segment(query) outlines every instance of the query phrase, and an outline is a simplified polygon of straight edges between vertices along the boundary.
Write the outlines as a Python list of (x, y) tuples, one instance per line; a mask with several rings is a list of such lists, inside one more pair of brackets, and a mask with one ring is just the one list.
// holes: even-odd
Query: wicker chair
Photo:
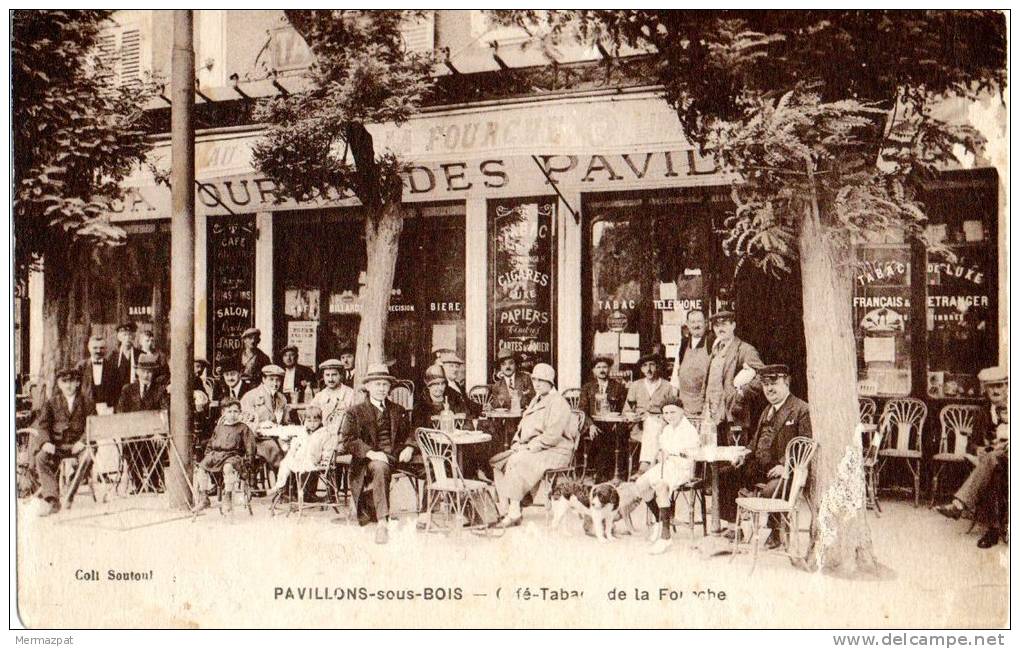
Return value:
[(581, 391), (579, 388), (569, 388), (562, 391), (562, 395), (570, 405), (572, 410), (578, 410), (579, 406)]
[(426, 486), (425, 491), (425, 532), (434, 531), (435, 517), (440, 509), (447, 514), (448, 520), (446, 525), (435, 529), (437, 531), (452, 531), (466, 526), (469, 502), (473, 494), (491, 489), (491, 485), (486, 482), (464, 478), (458, 461), (456, 447), (449, 436), (445, 433), (436, 429), (420, 428), (416, 430), (416, 439), (424, 461)]
[(885, 445), (879, 452), (879, 461), (877, 474), (878, 478), (889, 460), (903, 460), (912, 475), (914, 483), (913, 491), (915, 507), (919, 505), (920, 491), (920, 466), (922, 454), (921, 450), (924, 427), (927, 416), (927, 405), (917, 398), (895, 398), (886, 402), (878, 425), (883, 434)]

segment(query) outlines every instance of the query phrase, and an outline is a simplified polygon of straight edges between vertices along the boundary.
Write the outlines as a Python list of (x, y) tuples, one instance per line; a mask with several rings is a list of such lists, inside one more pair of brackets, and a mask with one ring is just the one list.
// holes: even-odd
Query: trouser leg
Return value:
[(369, 480), (372, 487), (373, 502), (375, 509), (377, 520), (381, 523), (389, 518), (389, 490), (391, 475), (391, 469), (389, 463), (372, 460), (368, 465)]
[(60, 461), (67, 455), (60, 453), (58, 448), (58, 452), (53, 454), (38, 451), (35, 456), (35, 466), (40, 486), (39, 493), (42, 498), (51, 502), (59, 502), (59, 477), (58, 479)]
[(980, 457), (977, 464), (963, 484), (956, 492), (955, 497), (968, 509), (972, 511), (976, 509), (981, 494), (991, 482), (999, 462), (999, 454), (991, 452), (985, 454)]

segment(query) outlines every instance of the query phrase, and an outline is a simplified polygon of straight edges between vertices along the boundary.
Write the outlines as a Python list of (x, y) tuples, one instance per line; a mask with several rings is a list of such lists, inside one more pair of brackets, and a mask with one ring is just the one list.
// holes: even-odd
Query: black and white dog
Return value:
[[(568, 512), (572, 512), (583, 519), (585, 532), (593, 535), (601, 541), (608, 542), (614, 539), (613, 528), (615, 521), (621, 518), (619, 508), (621, 500), (616, 485), (612, 482), (591, 485), (575, 480), (565, 480), (558, 483), (552, 490), (549, 496), (551, 505), (553, 529), (557, 529)], [(625, 517), (627, 528), (632, 529), (629, 517)]]

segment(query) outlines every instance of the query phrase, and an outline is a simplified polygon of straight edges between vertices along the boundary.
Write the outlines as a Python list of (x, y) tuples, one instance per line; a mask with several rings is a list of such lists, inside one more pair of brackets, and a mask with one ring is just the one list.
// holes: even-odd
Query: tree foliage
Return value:
[(287, 18), (307, 42), (315, 58), (307, 76), (311, 86), (307, 91), (263, 100), (256, 116), (267, 125), (264, 139), (254, 148), (255, 165), (295, 197), (354, 193), (365, 207), (376, 208), (401, 196), (403, 164), (393, 151), (378, 151), (365, 125), (389, 122), (401, 123), (417, 111), (432, 86), (430, 55), (407, 52), (401, 34), (401, 26), (418, 16), (414, 11), (314, 10), (286, 12)]
[(917, 185), (954, 160), (954, 149), (978, 152), (982, 143), (976, 130), (937, 118), (935, 107), (948, 97), (975, 98), (1004, 88), (1006, 51), (1005, 21), (1002, 13), (985, 11), (744, 11), (594, 10), (590, 11), (496, 12), (500, 20), (524, 26), (542, 47), (563, 38), (602, 42), (605, 49), (635, 48), (651, 59), (648, 69), (677, 113), (688, 136), (726, 168), (738, 170), (742, 178), (732, 187), (736, 210), (727, 223), (726, 250), (772, 270), (787, 269), (798, 253), (795, 243), (806, 201), (815, 201), (829, 233), (848, 241), (852, 234), (898, 226), (917, 236), (923, 233), (924, 211), (915, 198)]
[(49, 253), (65, 253), (71, 244), (100, 245), (121, 243), (125, 234), (105, 217), (111, 202), (121, 197), (119, 182), (142, 162), (149, 147), (139, 127), (145, 87), (115, 87), (109, 80), (109, 71), (97, 55), (97, 40), (102, 28), (109, 26), (110, 11), (59, 11), (21, 10), (12, 12), (12, 114), (14, 189), (13, 204), (15, 230), (16, 276), (24, 280), (25, 272)]

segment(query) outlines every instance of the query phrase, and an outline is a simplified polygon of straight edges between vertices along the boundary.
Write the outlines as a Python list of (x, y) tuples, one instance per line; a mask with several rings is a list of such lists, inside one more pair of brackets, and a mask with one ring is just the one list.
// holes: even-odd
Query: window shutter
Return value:
[(141, 55), (142, 45), (140, 28), (134, 26), (110, 28), (99, 35), (97, 43), (97, 56), (102, 63), (104, 69), (101, 76), (112, 85), (121, 86), (133, 86), (140, 85), (142, 78), (142, 66)]
[(410, 52), (433, 52), (435, 43), (435, 16), (433, 11), (429, 11), (424, 15), (412, 21), (408, 21), (401, 30), (406, 50)]
[(123, 86), (131, 86), (140, 85), (141, 81), (141, 34), (138, 28), (122, 30), (120, 47), (118, 85)]

